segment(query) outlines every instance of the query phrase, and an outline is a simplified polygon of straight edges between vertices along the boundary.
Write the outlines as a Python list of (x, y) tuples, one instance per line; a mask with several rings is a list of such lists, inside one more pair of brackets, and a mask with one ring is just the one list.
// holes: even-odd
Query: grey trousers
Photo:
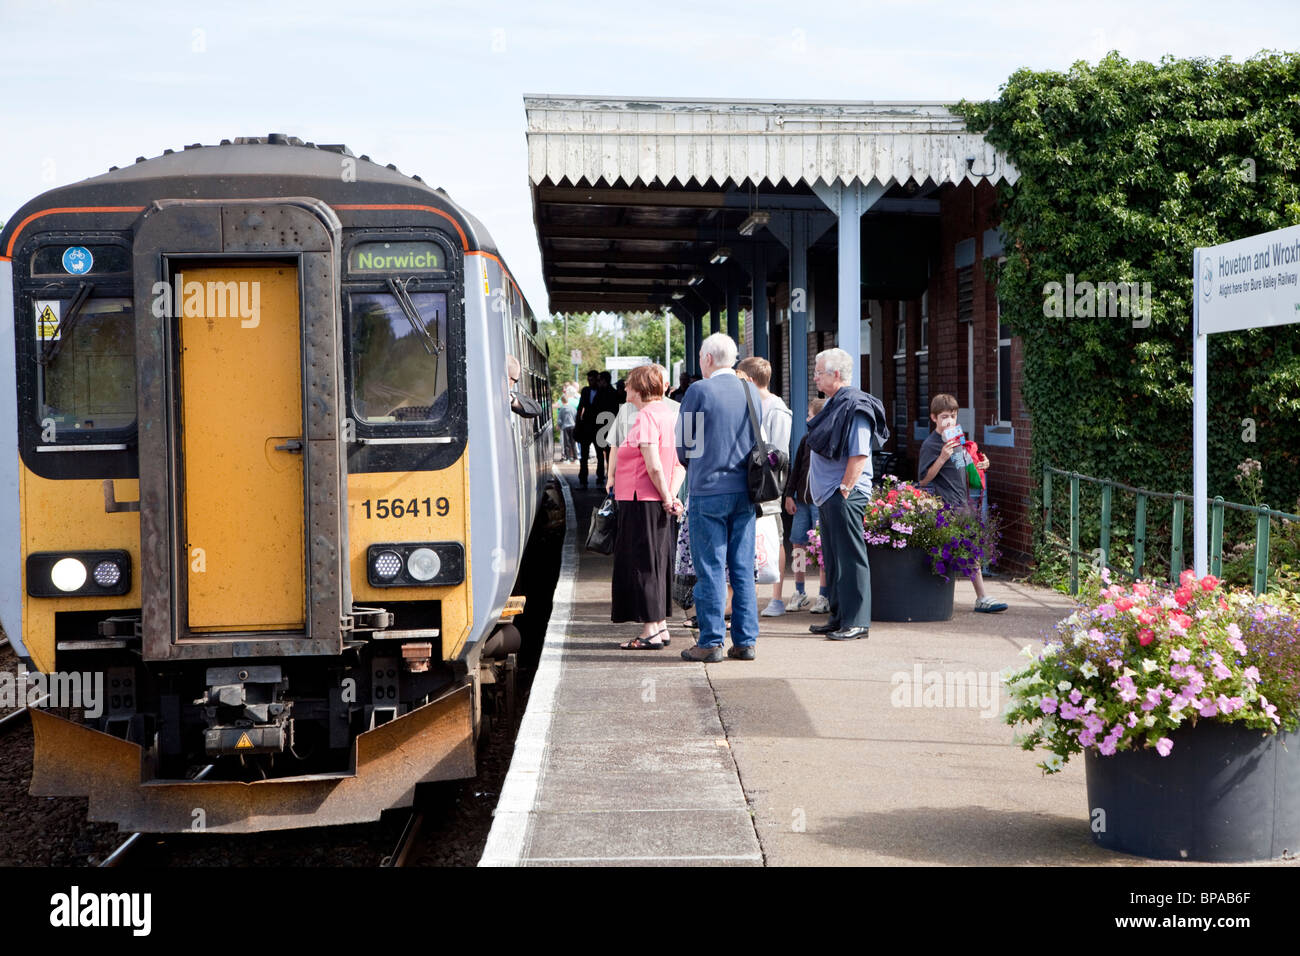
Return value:
[(829, 623), (843, 628), (871, 626), (871, 602), (870, 573), (866, 543), (863, 534), (863, 519), (869, 495), (859, 490), (855, 490), (846, 498), (838, 491), (819, 507), (823, 556), (829, 594)]

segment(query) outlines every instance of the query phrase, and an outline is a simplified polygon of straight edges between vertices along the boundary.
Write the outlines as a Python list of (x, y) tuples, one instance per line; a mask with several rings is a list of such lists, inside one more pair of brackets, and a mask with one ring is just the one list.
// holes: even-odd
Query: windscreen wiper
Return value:
[(441, 342), (430, 333), (421, 318), (418, 310), (411, 299), (404, 283), (399, 279), (390, 276), (386, 281), (391, 293), (418, 336), (427, 352), (432, 355), (440, 356), (444, 348)]
[(71, 335), (84, 304), (88, 299), (93, 289), (93, 284), (84, 281), (79, 286), (70, 303), (67, 311), (61, 319), (54, 332), (51, 340), (44, 343), (42, 353), (37, 360), (41, 366), (48, 367), (58, 355), (65, 340)]

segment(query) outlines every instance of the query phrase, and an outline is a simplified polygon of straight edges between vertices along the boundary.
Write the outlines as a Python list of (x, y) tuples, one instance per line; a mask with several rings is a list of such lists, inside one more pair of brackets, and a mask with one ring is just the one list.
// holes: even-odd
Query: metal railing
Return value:
[[(1114, 492), (1118, 490), (1135, 495), (1132, 578), (1141, 578), (1146, 556), (1147, 505), (1149, 500), (1172, 500), (1172, 507), (1169, 578), (1175, 583), (1184, 568), (1183, 536), (1186, 506), (1195, 500), (1190, 494), (1157, 492), (1046, 466), (1043, 475), (1043, 531), (1045, 536), (1051, 533), (1051, 517), (1053, 474), (1069, 479), (1069, 581), (1071, 594), (1078, 593), (1078, 563), (1080, 557), (1088, 558), (1093, 556), (1080, 551), (1080, 482), (1101, 486), (1101, 517), (1098, 556), (1103, 567), (1110, 567), (1112, 506)], [(1266, 505), (1248, 505), (1226, 501), (1221, 495), (1209, 500), (1211, 524), (1209, 546), (1209, 572), (1217, 577), (1222, 575), (1224, 512), (1229, 509), (1256, 514), (1256, 536), (1253, 586), (1256, 594), (1263, 593), (1267, 583), (1270, 525), (1271, 520), (1300, 521), (1300, 516), (1271, 509)]]

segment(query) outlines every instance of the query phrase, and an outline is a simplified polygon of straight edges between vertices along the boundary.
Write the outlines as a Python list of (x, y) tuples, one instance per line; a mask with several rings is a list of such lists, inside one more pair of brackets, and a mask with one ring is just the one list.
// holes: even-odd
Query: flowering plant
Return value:
[(974, 510), (947, 507), (940, 498), (890, 475), (885, 475), (868, 503), (864, 517), (864, 537), (869, 545), (899, 549), (911, 547), (924, 549), (930, 556), (933, 569), (946, 581), (953, 570), (970, 578), (985, 560), (995, 562), (998, 556), (996, 518), (985, 518)]
[(1048, 773), (1059, 771), (1071, 755), (1091, 748), (1106, 756), (1127, 748), (1150, 747), (1166, 757), (1175, 745), (1168, 733), (1203, 719), (1237, 723), (1265, 732), (1300, 728), (1300, 601), (1288, 594), (1254, 595), (1246, 591), (1227, 592), (1213, 575), (1198, 579), (1192, 571), (1184, 571), (1176, 589), (1141, 580), (1128, 586), (1111, 583), (1106, 570), (1082, 586), (1077, 609), (1057, 626), (1057, 635), (1038, 652), (1027, 646), (1028, 667), (1003, 677), (1011, 696), (1005, 719), (1017, 728), (1017, 740), (1026, 751), (1041, 747), (1050, 753), (1040, 765)]
[(809, 555), (815, 560), (817, 567), (824, 568), (820, 530), (819, 525), (809, 530), (807, 537), (807, 550)]

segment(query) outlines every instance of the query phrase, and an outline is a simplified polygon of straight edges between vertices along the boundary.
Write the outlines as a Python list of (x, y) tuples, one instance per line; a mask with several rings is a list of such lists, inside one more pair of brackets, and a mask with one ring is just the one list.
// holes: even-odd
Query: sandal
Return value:
[[(644, 639), (639, 636), (617, 646), (621, 649), (633, 650), (662, 649), (666, 643), (659, 642), (655, 642), (650, 639)], [(655, 637), (659, 632), (652, 634), (651, 638)]]
[(667, 627), (666, 627), (650, 636), (652, 637), (661, 636), (661, 642), (662, 646), (667, 647), (671, 645), (671, 638)]

